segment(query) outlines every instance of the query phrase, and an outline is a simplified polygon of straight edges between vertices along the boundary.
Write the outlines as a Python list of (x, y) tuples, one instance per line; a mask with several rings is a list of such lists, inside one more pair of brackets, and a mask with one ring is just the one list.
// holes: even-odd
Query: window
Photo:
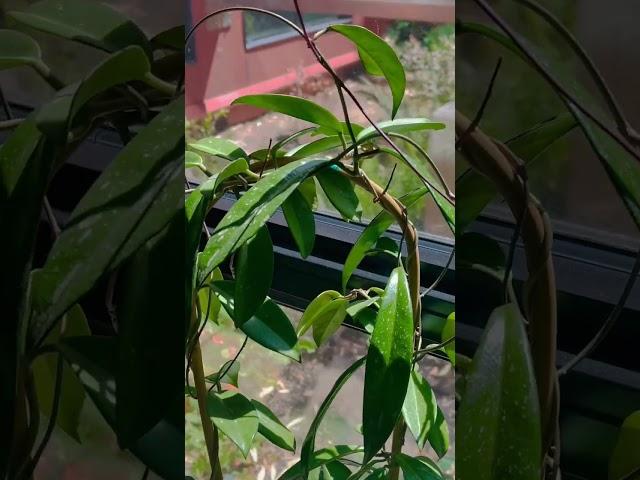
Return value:
[[(244, 18), (244, 25), (245, 47), (248, 49), (256, 48), (285, 40), (296, 36), (296, 33), (282, 22), (272, 17), (263, 14), (251, 12), (245, 12), (243, 16)], [(339, 23), (350, 23), (350, 17), (324, 14), (305, 14), (304, 18), (307, 30), (310, 32), (318, 31), (332, 24)], [(298, 24), (297, 13), (288, 11), (277, 11), (275, 12), (292, 21)]]

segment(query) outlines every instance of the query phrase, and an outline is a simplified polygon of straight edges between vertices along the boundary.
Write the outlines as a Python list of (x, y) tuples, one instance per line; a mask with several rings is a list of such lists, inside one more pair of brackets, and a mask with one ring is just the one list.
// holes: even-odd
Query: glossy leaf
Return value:
[(640, 477), (640, 474), (630, 477), (629, 475), (640, 468), (640, 457), (638, 454), (638, 447), (640, 444), (640, 410), (626, 418), (621, 427), (618, 438), (609, 462), (609, 480), (619, 480), (623, 479), (635, 480)]
[(150, 58), (151, 51), (148, 39), (139, 27), (131, 20), (114, 9), (102, 3), (79, 0), (43, 0), (30, 5), (22, 11), (8, 12), (8, 18), (24, 26), (111, 52), (133, 45), (141, 46)]
[[(362, 453), (362, 448), (360, 447), (345, 445), (337, 445), (335, 446), (329, 447), (313, 452), (310, 463), (310, 469), (312, 471), (322, 466), (347, 457), (360, 454)], [(277, 480), (303, 480), (303, 467), (301, 461), (292, 466), (281, 475)]]
[(435, 423), (437, 412), (437, 404), (435, 396), (427, 380), (417, 371), (413, 369), (402, 409), (403, 416), (407, 425), (415, 438), (419, 448), (423, 449), (427, 441), (428, 434)]
[(339, 298), (331, 301), (329, 304), (324, 306), (313, 318), (313, 337), (316, 344), (319, 347), (325, 343), (340, 327), (346, 317), (346, 311), (348, 304), (348, 300), (344, 298)]
[(189, 148), (207, 154), (225, 159), (231, 161), (243, 158), (247, 159), (249, 158), (246, 152), (232, 141), (221, 138), (212, 137), (208, 137), (189, 144)]
[(468, 373), (465, 391), (456, 419), (457, 435), (465, 439), (465, 449), (456, 456), (457, 477), (463, 479), (485, 480), (512, 477), (517, 473), (518, 478), (536, 480), (541, 479), (541, 432), (538, 396), (528, 340), (517, 304), (507, 304), (494, 310), (490, 317)]
[(271, 410), (265, 405), (256, 400), (251, 401), (258, 415), (259, 423), (258, 432), (272, 443), (280, 448), (293, 452), (295, 452), (296, 441), (294, 435), (288, 428), (284, 426)]
[(254, 315), (266, 299), (270, 289), (274, 270), (274, 264), (273, 245), (267, 227), (263, 226), (258, 231), (255, 236), (243, 244), (236, 253), (235, 260), (235, 281), (234, 308), (234, 319), (236, 326), (240, 327)]
[(307, 258), (312, 252), (315, 242), (315, 220), (312, 208), (300, 189), (293, 191), (290, 197), (286, 199), (282, 206), (283, 213), (287, 222), (287, 224), (297, 246), (302, 258)]
[(229, 438), (240, 450), (246, 459), (254, 438), (258, 431), (259, 425), (258, 414), (251, 401), (238, 392), (227, 391), (220, 393), (214, 392), (209, 394), (207, 398), (207, 412), (213, 422), (223, 434)]
[[(444, 325), (441, 336), (441, 341), (445, 342), (455, 337), (455, 312), (452, 312), (447, 318)], [(455, 359), (456, 357), (455, 340), (444, 347), (445, 352), (454, 367), (456, 363)]]
[(38, 43), (26, 34), (14, 30), (0, 29), (0, 70), (8, 69), (25, 65), (32, 66), (42, 65), (41, 55), (41, 51)]
[[(363, 231), (351, 249), (343, 267), (342, 274), (342, 288), (345, 292), (348, 282), (353, 273), (360, 263), (365, 257), (367, 252), (375, 247), (378, 240), (388, 229), (394, 222), (393, 216), (385, 210), (384, 210), (376, 216)], [(400, 200), (405, 207), (409, 207), (428, 192), (427, 188), (423, 187), (400, 198)]]
[[(348, 125), (346, 122), (340, 122), (341, 126), (341, 132), (345, 139), (350, 139), (349, 124), (357, 139), (359, 134), (364, 128), (363, 126), (354, 122), (350, 122)], [(311, 136), (322, 135), (331, 136), (336, 134), (336, 130), (329, 128), (320, 126), (312, 129)]]
[[(386, 133), (407, 133), (426, 130), (440, 130), (445, 128), (445, 124), (438, 122), (434, 122), (425, 118), (402, 118), (389, 121), (378, 122), (376, 127)], [(362, 130), (357, 137), (357, 142), (360, 144), (379, 136), (378, 132), (372, 125)]]
[(166, 108), (126, 146), (92, 186), (73, 211), (68, 224), (54, 245), (43, 268), (32, 275), (33, 309), (32, 331), (38, 339), (51, 324), (91, 288), (99, 278), (120, 264), (149, 239), (163, 229), (183, 204), (183, 192), (182, 188), (184, 143), (184, 100), (180, 97)]
[(402, 453), (394, 455), (394, 460), (399, 464), (404, 476), (404, 480), (444, 480), (444, 475), (437, 465), (431, 460), (425, 457), (420, 457), (414, 458)]
[(468, 268), (474, 265), (481, 265), (490, 269), (496, 272), (503, 272), (505, 268), (506, 258), (504, 251), (497, 241), (485, 235), (475, 232), (467, 232), (460, 236), (456, 243), (456, 265), (460, 265), (464, 268)]
[(359, 220), (362, 214), (362, 207), (356, 194), (354, 185), (350, 180), (333, 168), (328, 168), (317, 173), (316, 177), (328, 199), (345, 220)]
[(318, 295), (306, 308), (298, 324), (296, 331), (298, 336), (302, 336), (308, 329), (312, 327), (314, 321), (319, 312), (321, 311), (335, 300), (342, 296), (337, 292), (332, 290), (328, 290)]
[(263, 94), (259, 95), (250, 95), (241, 97), (233, 101), (232, 105), (242, 104), (249, 105), (270, 111), (277, 112), (309, 122), (326, 128), (334, 132), (342, 133), (342, 126), (339, 120), (329, 111), (323, 107), (306, 99), (294, 96), (278, 94)]
[(355, 362), (342, 373), (338, 378), (327, 396), (322, 403), (311, 424), (302, 446), (301, 453), (302, 477), (305, 478), (314, 467), (314, 459), (315, 439), (318, 428), (329, 408), (340, 390), (353, 374), (357, 370), (362, 366), (367, 357), (363, 357)]
[(306, 178), (316, 173), (320, 169), (328, 164), (329, 160), (302, 160), (284, 166), (260, 180), (232, 206), (212, 234), (204, 250), (199, 257), (198, 264), (198, 283), (202, 284), (211, 271), (220, 264), (232, 253), (257, 232), (301, 183)]
[(186, 151), (185, 154), (185, 169), (196, 168), (200, 169), (201, 171), (206, 172), (206, 167), (202, 158), (202, 157), (194, 152)]
[(366, 28), (355, 25), (332, 25), (329, 30), (337, 32), (351, 40), (357, 47), (363, 62), (364, 67), (370, 74), (385, 77), (391, 90), (393, 101), (392, 118), (395, 117), (404, 97), (406, 85), (406, 78), (404, 69), (394, 50), (381, 38)]
[(131, 45), (137, 45), (143, 48), (150, 56), (151, 51), (148, 39), (139, 27), (128, 18), (112, 8), (102, 3), (96, 2), (87, 2), (80, 0), (45, 0), (32, 4), (22, 11), (9, 12), (8, 17), (22, 25), (54, 35), (98, 48), (112, 53)]
[(71, 126), (75, 118), (81, 111), (93, 98), (115, 86), (136, 80), (142, 80), (150, 69), (149, 61), (143, 50), (137, 46), (129, 46), (109, 56), (80, 82), (66, 87), (59, 91), (51, 102), (42, 107), (37, 116), (38, 127), (45, 133), (54, 137), (61, 137), (66, 140), (67, 131)]
[(365, 453), (365, 462), (370, 460), (382, 447), (392, 432), (397, 420), (401, 413), (409, 382), (413, 352), (413, 329), (412, 308), (407, 277), (402, 267), (398, 267), (392, 272), (384, 293), (369, 346), (365, 374), (363, 414), (363, 430)]
[(447, 423), (443, 413), (440, 407), (437, 407), (437, 412), (434, 423), (428, 434), (428, 439), (429, 443), (440, 459), (445, 456), (449, 448), (449, 432)]
[[(273, 301), (268, 298), (252, 317), (241, 325), (239, 327), (249, 338), (268, 349), (298, 361), (300, 360), (300, 353), (296, 350), (297, 336), (289, 319), (282, 309)], [(234, 301), (233, 296), (235, 289), (234, 281), (221, 281), (212, 283), (212, 287), (217, 292), (222, 303), (228, 314), (233, 318), (234, 314)]]
[(198, 186), (197, 190), (203, 194), (207, 202), (211, 200), (214, 195), (219, 192), (220, 188), (225, 181), (230, 179), (235, 176), (239, 175), (248, 171), (249, 167), (247, 162), (243, 157), (229, 162), (220, 172), (209, 177), (205, 182)]
[(308, 480), (347, 480), (351, 475), (350, 469), (346, 466), (338, 461), (334, 461), (323, 465), (320, 467), (313, 470), (309, 473)]
[[(84, 389), (69, 366), (65, 364), (63, 368), (63, 375), (59, 408), (55, 424), (78, 442), (80, 440), (78, 429), (81, 411), (85, 400)], [(56, 355), (44, 355), (36, 358), (32, 365), (37, 396), (42, 413), (50, 417), (53, 399), (57, 360)], [(60, 338), (87, 335), (91, 334), (82, 308), (78, 305), (74, 305), (65, 315), (65, 321), (52, 331), (45, 341), (43, 345), (53, 345), (58, 342)], [(64, 323), (64, 332), (62, 328)]]
[(298, 146), (286, 153), (285, 157), (295, 157), (299, 159), (305, 158), (332, 150), (343, 146), (343, 141), (340, 136), (336, 135), (324, 137), (309, 143)]

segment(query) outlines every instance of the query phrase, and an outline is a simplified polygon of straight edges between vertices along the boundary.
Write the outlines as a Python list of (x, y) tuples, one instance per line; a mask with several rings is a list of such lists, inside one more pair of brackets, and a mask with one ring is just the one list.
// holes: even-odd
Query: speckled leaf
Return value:
[(31, 28), (111, 52), (133, 45), (141, 46), (150, 58), (151, 52), (149, 41), (143, 32), (133, 21), (107, 5), (99, 2), (89, 2), (81, 0), (44, 0), (32, 4), (20, 11), (9, 12), (7, 16), (10, 20)]
[(274, 269), (273, 245), (267, 227), (263, 226), (257, 231), (256, 235), (243, 244), (235, 254), (235, 270), (234, 320), (239, 328), (256, 313), (258, 309), (264, 302), (271, 287)]
[(273, 444), (288, 451), (295, 452), (296, 441), (294, 435), (288, 428), (284, 426), (271, 410), (265, 405), (256, 400), (251, 400), (258, 415), (259, 423), (258, 432)]
[(223, 434), (229, 438), (240, 450), (246, 459), (254, 438), (258, 431), (259, 425), (258, 415), (251, 401), (238, 392), (227, 391), (220, 393), (214, 392), (209, 394), (207, 398), (207, 412), (213, 422)]
[(418, 371), (414, 370), (411, 374), (411, 380), (408, 386), (407, 392), (402, 409), (403, 416), (407, 425), (412, 433), (420, 449), (423, 449), (427, 441), (428, 434), (435, 422), (437, 413), (437, 404), (435, 396), (428, 382)]
[(457, 477), (461, 480), (492, 480), (498, 478), (518, 478), (524, 480), (539, 480), (541, 476), (541, 431), (537, 390), (527, 337), (518, 305), (508, 304), (494, 310), (490, 317), (468, 373), (466, 386), (456, 420), (458, 438), (465, 438), (465, 448), (456, 453)]
[(404, 97), (406, 85), (406, 78), (404, 69), (393, 48), (377, 35), (366, 28), (356, 25), (333, 25), (328, 29), (337, 32), (351, 40), (357, 47), (363, 62), (364, 66), (371, 75), (381, 75), (385, 77), (391, 90), (393, 101), (392, 118), (395, 117)]
[(236, 160), (242, 158), (248, 159), (249, 158), (246, 152), (232, 141), (221, 138), (212, 137), (208, 137), (189, 144), (189, 148), (210, 155), (226, 159), (230, 161)]
[(26, 65), (30, 66), (41, 65), (41, 51), (38, 43), (26, 34), (14, 30), (0, 29), (0, 70)]
[(365, 376), (363, 414), (363, 430), (365, 453), (365, 462), (370, 460), (384, 445), (391, 433), (401, 413), (410, 378), (413, 349), (413, 331), (412, 308), (407, 278), (402, 266), (393, 270), (381, 300), (381, 305), (377, 317), (368, 352)]
[(264, 177), (259, 181), (233, 205), (213, 232), (207, 244), (198, 261), (198, 283), (202, 284), (210, 272), (221, 263), (242, 244), (256, 233), (300, 184), (306, 178), (316, 173), (320, 169), (328, 164), (329, 160), (300, 160), (284, 166)]

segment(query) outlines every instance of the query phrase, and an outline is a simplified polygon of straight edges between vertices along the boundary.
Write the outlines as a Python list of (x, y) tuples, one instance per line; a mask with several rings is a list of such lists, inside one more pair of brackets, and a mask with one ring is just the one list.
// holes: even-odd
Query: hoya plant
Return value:
[[(189, 183), (185, 208), (187, 227), (186, 273), (187, 365), (185, 394), (197, 400), (211, 471), (211, 479), (221, 480), (220, 438), (225, 435), (246, 456), (258, 435), (281, 448), (299, 453), (300, 461), (283, 473), (279, 479), (395, 479), (434, 479), (445, 478), (437, 462), (431, 459), (444, 456), (448, 448), (448, 428), (428, 381), (418, 369), (422, 358), (437, 351), (452, 354), (453, 315), (447, 324), (441, 343), (423, 344), (421, 304), (429, 299), (422, 287), (418, 236), (406, 208), (431, 196), (453, 232), (455, 196), (421, 144), (406, 134), (423, 135), (445, 127), (426, 118), (396, 118), (406, 87), (405, 72), (393, 49), (381, 38), (364, 27), (353, 25), (332, 25), (310, 37), (295, 1), (300, 26), (273, 12), (249, 7), (228, 8), (213, 13), (194, 26), (194, 30), (211, 16), (234, 10), (256, 12), (281, 21), (297, 33), (332, 79), (342, 104), (341, 118), (322, 106), (301, 97), (273, 93), (238, 97), (232, 104), (248, 105), (306, 121), (310, 127), (294, 132), (258, 151), (248, 152), (229, 140), (210, 136), (188, 144), (184, 167), (202, 171), (207, 179), (195, 186)], [(267, 406), (237, 389), (238, 358), (247, 342), (254, 342), (265, 348), (300, 361), (299, 339), (309, 330), (317, 347), (325, 344), (349, 316), (369, 329), (368, 352), (340, 375), (319, 408), (302, 444), (296, 445), (293, 435)], [(274, 270), (274, 253), (267, 222), (280, 208), (303, 259), (313, 252), (315, 237), (314, 207), (319, 188), (345, 220), (354, 220), (360, 208), (356, 188), (366, 192), (383, 210), (366, 227), (353, 246), (344, 267), (341, 285), (319, 294), (307, 307), (296, 327), (269, 294)], [(315, 42), (324, 35), (339, 35), (354, 43), (367, 74), (385, 78), (392, 104), (389, 120), (374, 123), (355, 96), (329, 64)], [(365, 369), (361, 445), (321, 445), (316, 442), (317, 430), (340, 390), (358, 369)], [(208, 322), (216, 322), (224, 311), (246, 339), (236, 356), (214, 372), (204, 372), (199, 336)], [(423, 186), (396, 198), (388, 192), (391, 175), (386, 185), (377, 184), (365, 173), (366, 164), (376, 162), (386, 153), (410, 169)], [(396, 265), (387, 280), (386, 288), (349, 288), (351, 277), (365, 256), (380, 252), (392, 256)], [(209, 212), (224, 195), (235, 195), (236, 201), (217, 224), (210, 227), (205, 223)], [(402, 452), (408, 428), (425, 455), (413, 457)], [(369, 121), (363, 126), (350, 120), (346, 97), (351, 100)], [(394, 223), (402, 230), (402, 245), (383, 235)], [(418, 157), (407, 155), (405, 146), (417, 147)], [(211, 172), (209, 158), (216, 158), (220, 167)], [(293, 147), (294, 140), (303, 140), (303, 144)]]
[[(457, 206), (458, 230), (457, 246), (458, 252), (457, 266), (461, 277), (474, 270), (489, 279), (481, 295), (487, 295), (491, 287), (501, 292), (502, 304), (491, 313), (473, 360), (459, 355), (457, 431), (465, 444), (457, 459), (457, 475), (460, 480), (506, 478), (538, 480), (561, 478), (562, 466), (560, 420), (561, 379), (599, 347), (619, 318), (640, 269), (640, 253), (615, 306), (595, 336), (567, 364), (557, 367), (557, 304), (554, 267), (551, 256), (553, 233), (543, 199), (538, 199), (529, 187), (528, 170), (544, 167), (533, 162), (552, 145), (571, 132), (581, 131), (607, 174), (601, 181), (610, 181), (636, 224), (640, 226), (639, 210), (640, 196), (639, 139), (595, 64), (567, 27), (548, 10), (533, 0), (518, 0), (512, 8), (540, 28), (552, 46), (547, 48), (527, 32), (522, 32), (485, 0), (472, 1), (488, 17), (488, 23), (458, 22), (456, 34), (460, 37), (478, 39), (498, 47), (499, 51), (522, 67), (560, 100), (555, 116), (508, 139), (495, 138), (483, 131), (483, 122), (497, 103), (493, 89), (498, 90), (499, 60), (476, 112), (456, 112), (457, 147), (462, 156), (456, 187), (461, 199)], [(506, 252), (491, 238), (467, 231), (470, 224), (495, 197), (503, 198), (515, 220), (513, 238)], [(609, 480), (636, 479), (640, 468), (637, 452), (637, 412), (621, 425), (619, 440), (610, 459)], [(513, 281), (511, 270), (517, 240), (522, 239), (527, 273), (521, 291)], [(557, 51), (566, 52), (568, 60), (563, 63), (555, 60)], [(531, 104), (537, 92), (523, 89)], [(481, 68), (482, 59), (473, 56), (474, 66)], [(477, 80), (469, 77), (460, 82), (466, 86)], [(590, 82), (597, 87), (592, 94), (586, 85)], [(552, 177), (547, 166), (545, 179)], [(552, 169), (563, 158), (556, 158)]]
[[(184, 28), (180, 26), (150, 38), (130, 19), (101, 3), (76, 0), (42, 0), (19, 11), (3, 11), (4, 26), (0, 30), (0, 70), (31, 69), (47, 83), (47, 100), (21, 118), (14, 118), (8, 100), (2, 95), (4, 119), (0, 123), (4, 140), (0, 148), (0, 368), (2, 383), (0, 390), (0, 479), (31, 479), (54, 432), (74, 442), (92, 442), (83, 434), (91, 427), (81, 422), (84, 405), (91, 401), (113, 431), (121, 448), (129, 450), (143, 462), (139, 472), (152, 470), (165, 478), (183, 477), (181, 387), (163, 381), (169, 377), (180, 378), (181, 343), (174, 340), (181, 334), (182, 297), (172, 294), (170, 275), (181, 280), (182, 261), (171, 254), (183, 245), (182, 186), (184, 147), (184, 99), (176, 84), (183, 71)], [(103, 127), (119, 134), (123, 147), (65, 219), (49, 203), (51, 184), (86, 141)], [(93, 65), (72, 65), (63, 73), (44, 56), (36, 38), (50, 42), (52, 37), (95, 51)], [(88, 297), (105, 299), (93, 303), (109, 314), (112, 326), (103, 336), (92, 335), (92, 320), (84, 308)], [(149, 402), (148, 392), (153, 388), (160, 393)], [(89, 71), (80, 77), (76, 71)]]

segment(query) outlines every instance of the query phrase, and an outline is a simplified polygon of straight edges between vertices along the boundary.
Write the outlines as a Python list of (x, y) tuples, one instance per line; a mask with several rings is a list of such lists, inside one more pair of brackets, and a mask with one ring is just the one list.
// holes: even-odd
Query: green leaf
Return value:
[(268, 407), (256, 400), (251, 401), (258, 415), (259, 423), (258, 432), (272, 443), (280, 448), (293, 452), (295, 452), (296, 440), (292, 432), (284, 426)]
[(318, 468), (313, 470), (309, 473), (308, 480), (347, 480), (351, 475), (350, 469), (343, 464), (337, 461), (333, 461), (323, 465)]
[(249, 167), (247, 162), (243, 157), (230, 162), (218, 173), (213, 175), (200, 185), (197, 190), (201, 192), (205, 198), (207, 204), (218, 191), (219, 187), (227, 180), (235, 176), (239, 175), (248, 171)]
[(311, 253), (313, 249), (315, 241), (315, 220), (312, 207), (298, 187), (282, 205), (282, 208), (287, 224), (297, 246), (302, 258), (307, 258)]
[(329, 408), (337, 395), (341, 389), (357, 369), (361, 367), (367, 358), (365, 356), (354, 363), (344, 371), (336, 381), (329, 393), (320, 406), (311, 424), (302, 446), (301, 453), (302, 477), (306, 478), (308, 474), (314, 468), (314, 461), (315, 457), (314, 453), (315, 443), (315, 439), (318, 428)]
[[(341, 126), (341, 133), (345, 139), (350, 139), (349, 124), (353, 132), (357, 139), (359, 134), (364, 128), (363, 126), (353, 122), (348, 123), (346, 122), (340, 122)], [(332, 136), (336, 134), (336, 132), (334, 129), (320, 126), (320, 127), (311, 128), (312, 131), (310, 132), (311, 136), (323, 135), (328, 136)]]
[[(574, 118), (569, 113), (563, 113), (534, 127), (509, 141), (505, 144), (521, 159), (528, 165), (534, 161), (552, 145), (573, 130), (577, 124)], [(459, 232), (464, 232), (497, 194), (496, 188), (488, 178), (472, 169), (469, 169), (456, 180), (456, 190), (459, 194), (457, 198), (456, 211)]]
[(431, 446), (439, 457), (442, 458), (447, 452), (449, 448), (449, 432), (447, 423), (443, 413), (439, 406), (437, 408), (437, 412), (434, 424), (430, 430), (428, 436), (428, 440)]
[(260, 180), (232, 206), (214, 231), (205, 248), (198, 260), (198, 283), (202, 284), (211, 271), (220, 264), (232, 253), (257, 232), (301, 183), (306, 178), (313, 175), (320, 169), (328, 164), (329, 160), (300, 160), (284, 166)]
[(339, 120), (329, 111), (323, 107), (306, 99), (294, 96), (278, 94), (264, 94), (260, 95), (250, 95), (241, 97), (233, 101), (232, 105), (240, 104), (249, 105), (270, 111), (278, 112), (296, 118), (321, 126), (338, 133), (342, 132), (342, 126)]
[(239, 448), (245, 458), (247, 457), (254, 438), (258, 431), (259, 425), (258, 414), (254, 406), (251, 401), (238, 392), (227, 391), (220, 393), (214, 392), (209, 394), (207, 398), (207, 412), (213, 422), (218, 428), (223, 433)]
[(185, 169), (197, 168), (204, 172), (207, 170), (203, 160), (201, 156), (196, 153), (189, 151), (185, 151)]
[(314, 317), (312, 321), (313, 329), (313, 337), (316, 344), (319, 347), (325, 343), (339, 328), (346, 317), (346, 311), (349, 301), (344, 298), (338, 298), (333, 300), (322, 308)]
[(274, 264), (273, 245), (267, 227), (263, 226), (258, 231), (255, 236), (243, 244), (238, 250), (235, 257), (235, 281), (234, 308), (234, 319), (236, 326), (240, 327), (253, 316), (262, 305), (266, 299), (270, 289), (274, 270)]
[(420, 457), (414, 458), (404, 454), (400, 453), (393, 456), (394, 460), (399, 464), (404, 476), (404, 480), (444, 480), (444, 475), (436, 464), (431, 460), (425, 457)]
[(337, 291), (329, 290), (318, 295), (306, 308), (298, 324), (296, 331), (298, 336), (302, 336), (312, 326), (315, 319), (319, 312), (333, 301), (341, 297), (341, 296)]
[[(169, 408), (180, 400), (181, 394), (177, 379), (183, 376), (181, 361), (184, 357), (184, 344), (177, 340), (183, 338), (184, 326), (175, 320), (182, 315), (183, 303), (182, 294), (176, 295), (183, 285), (183, 261), (180, 255), (174, 254), (183, 248), (184, 226), (182, 212), (177, 211), (168, 228), (145, 244), (118, 272), (119, 287), (117, 311), (118, 325), (118, 369), (116, 375), (116, 427), (120, 447), (126, 448), (133, 444), (161, 420)], [(156, 396), (153, 402), (149, 402), (149, 394), (152, 390)]]
[[(429, 130), (440, 130), (445, 128), (445, 124), (438, 122), (434, 122), (425, 118), (402, 118), (389, 121), (380, 122), (376, 124), (379, 130), (381, 130), (386, 133), (397, 133), (401, 134), (418, 131)], [(379, 136), (378, 130), (372, 126), (370, 126), (362, 130), (357, 136), (357, 142), (360, 144)]]
[(221, 138), (208, 137), (189, 144), (189, 148), (210, 155), (219, 157), (231, 161), (243, 158), (248, 159), (249, 157), (246, 152), (232, 141)]
[[(83, 387), (69, 366), (65, 364), (63, 368), (63, 375), (59, 408), (55, 424), (73, 438), (80, 442), (78, 431), (81, 411), (83, 407), (85, 396)], [(51, 355), (43, 355), (36, 358), (32, 365), (38, 401), (43, 414), (50, 417), (53, 400), (57, 358)], [(43, 345), (55, 345), (60, 338), (87, 335), (91, 334), (82, 308), (78, 305), (74, 305), (65, 315), (65, 321), (52, 331), (45, 341)], [(64, 323), (64, 331), (61, 329)]]
[[(324, 465), (329, 464), (337, 460), (351, 456), (361, 454), (363, 450), (361, 447), (345, 445), (338, 445), (329, 447), (313, 452), (310, 462), (310, 472)], [(299, 480), (303, 479), (303, 466), (301, 462), (297, 462), (282, 474), (278, 480)]]
[(345, 220), (360, 220), (362, 213), (362, 207), (352, 182), (336, 170), (332, 168), (327, 168), (317, 173), (316, 177), (327, 197), (331, 203), (342, 216)]
[[(60, 345), (61, 351), (84, 386), (85, 390), (109, 425), (115, 430), (115, 378), (117, 353), (116, 338), (93, 336), (72, 337), (64, 339)], [(184, 458), (182, 453), (184, 446), (184, 434), (182, 426), (178, 427), (175, 421), (169, 420), (182, 416), (183, 401), (181, 397), (163, 419), (130, 447), (130, 451), (154, 472), (163, 478), (181, 478), (184, 473)]]
[(220, 367), (219, 371), (206, 377), (205, 376), (205, 380), (213, 384), (218, 383), (219, 374), (225, 372), (221, 379), (220, 378), (220, 383), (225, 383), (234, 386), (238, 389), (239, 383), (239, 378), (240, 362), (237, 360), (229, 360)]
[(404, 69), (392, 47), (387, 44), (384, 40), (366, 28), (355, 25), (331, 25), (328, 30), (334, 31), (346, 37), (356, 45), (363, 61), (364, 66), (370, 74), (385, 77), (392, 92), (393, 102), (392, 118), (395, 117), (404, 97), (406, 85), (406, 78)]
[(387, 472), (386, 468), (380, 468), (375, 470), (372, 473), (366, 477), (363, 478), (363, 480), (385, 480), (389, 477), (387, 477)]
[(413, 353), (413, 329), (412, 308), (407, 277), (402, 267), (397, 267), (392, 273), (382, 297), (374, 331), (372, 335), (368, 352), (365, 374), (363, 413), (363, 430), (365, 453), (365, 462), (369, 461), (383, 446), (393, 429), (401, 412), (410, 379), (411, 365)]
[(481, 265), (499, 273), (504, 271), (506, 262), (506, 258), (502, 247), (493, 239), (485, 235), (475, 232), (466, 232), (457, 239), (456, 246), (456, 265), (460, 265), (464, 268), (468, 268), (474, 265)]
[(41, 56), (41, 51), (38, 43), (26, 34), (14, 30), (0, 29), (0, 70), (8, 69), (25, 65), (33, 67), (43, 66)]
[(185, 25), (177, 25), (177, 26), (170, 28), (159, 33), (151, 39), (151, 44), (154, 49), (166, 49), (184, 52), (185, 44)]
[(343, 148), (343, 141), (340, 136), (336, 135), (329, 136), (324, 137), (309, 143), (298, 146), (286, 153), (285, 157), (294, 157), (298, 159), (305, 158), (337, 148)]
[(80, 82), (66, 87), (59, 91), (54, 98), (39, 111), (36, 118), (38, 126), (45, 134), (66, 140), (67, 132), (72, 125), (74, 120), (88, 103), (97, 96), (115, 86), (136, 80), (142, 80), (148, 73), (150, 69), (149, 61), (143, 50), (137, 46), (129, 46), (109, 56)]
[[(388, 211), (384, 210), (375, 217), (363, 231), (351, 249), (343, 267), (342, 274), (342, 290), (346, 291), (348, 282), (353, 273), (360, 263), (365, 257), (367, 252), (375, 247), (378, 240), (388, 229), (394, 222), (393, 216)], [(423, 187), (408, 194), (400, 198), (404, 206), (409, 207), (428, 192), (427, 188)]]
[[(539, 480), (541, 476), (541, 431), (538, 396), (528, 340), (518, 306), (514, 304), (507, 304), (494, 310), (490, 317), (468, 373), (465, 391), (456, 419), (457, 435), (465, 439), (465, 455), (457, 457), (457, 467), (459, 478), (471, 478), (479, 480), (489, 480), (497, 478), (511, 478), (516, 471), (521, 479)], [(504, 455), (506, 451), (514, 452), (514, 455)]]
[[(266, 348), (298, 361), (300, 360), (300, 354), (296, 349), (297, 337), (294, 329), (286, 314), (275, 302), (268, 298), (257, 311), (254, 316), (238, 327), (250, 338)], [(218, 281), (210, 285), (217, 292), (222, 303), (228, 314), (234, 318), (234, 301), (233, 296), (235, 289), (234, 281)]]
[(640, 466), (640, 458), (638, 455), (638, 445), (640, 445), (640, 410), (626, 418), (621, 427), (618, 438), (609, 463), (609, 480), (619, 480), (623, 479), (636, 480), (640, 478), (640, 474), (629, 477), (632, 472), (637, 471)]
[(184, 99), (178, 98), (150, 122), (120, 153), (92, 186), (73, 211), (66, 227), (54, 245), (43, 268), (32, 275), (33, 308), (32, 331), (36, 338), (40, 338), (53, 322), (89, 291), (98, 279), (119, 265), (150, 238), (162, 230), (184, 203), (183, 197), (184, 113)]
[(407, 392), (402, 409), (403, 416), (407, 425), (415, 438), (419, 448), (423, 449), (427, 441), (428, 434), (435, 422), (437, 414), (437, 404), (435, 396), (429, 384), (419, 372), (415, 370), (411, 372), (411, 380), (408, 386)]
[[(452, 312), (447, 318), (444, 325), (441, 336), (441, 341), (444, 342), (450, 339), (455, 337), (455, 312)], [(455, 367), (456, 360), (455, 340), (444, 347), (445, 352), (454, 367)]]
[(79, 0), (45, 0), (31, 4), (22, 11), (8, 12), (8, 18), (24, 26), (111, 52), (133, 45), (141, 46), (151, 59), (151, 50), (148, 39), (139, 27), (131, 20), (117, 11), (102, 3)]

